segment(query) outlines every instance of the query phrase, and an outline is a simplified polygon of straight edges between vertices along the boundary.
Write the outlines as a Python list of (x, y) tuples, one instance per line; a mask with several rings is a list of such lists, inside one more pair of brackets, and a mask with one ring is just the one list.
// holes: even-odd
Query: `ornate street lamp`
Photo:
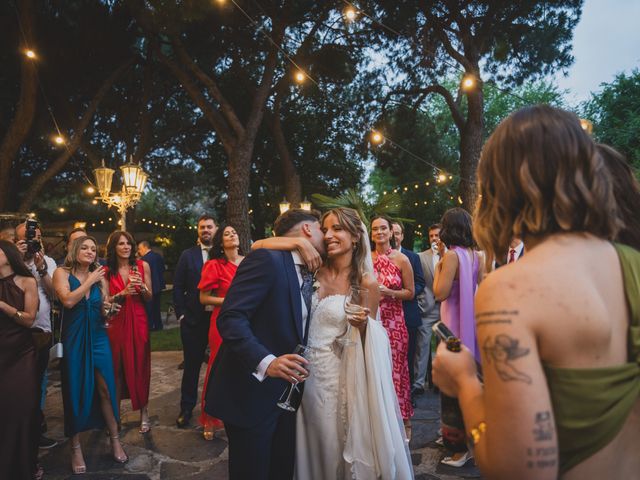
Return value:
[(289, 210), (291, 205), (284, 196), (282, 202), (279, 203), (280, 214), (282, 214)]
[(308, 201), (306, 197), (305, 197), (303, 201), (300, 203), (300, 207), (302, 210), (311, 211), (312, 206), (312, 202)]
[(115, 207), (119, 212), (121, 217), (120, 222), (122, 230), (126, 230), (126, 211), (137, 203), (140, 199), (146, 185), (148, 174), (144, 172), (140, 166), (133, 163), (131, 156), (130, 161), (126, 164), (120, 167), (122, 179), (122, 186), (120, 192), (111, 192), (114, 170), (105, 166), (103, 159), (101, 167), (94, 169), (94, 174), (99, 195), (95, 198), (111, 207)]

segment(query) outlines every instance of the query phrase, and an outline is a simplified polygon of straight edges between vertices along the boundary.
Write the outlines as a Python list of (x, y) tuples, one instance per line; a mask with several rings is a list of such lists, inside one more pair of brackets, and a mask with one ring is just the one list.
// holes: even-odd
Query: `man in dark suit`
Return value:
[(164, 279), (165, 264), (162, 256), (151, 250), (148, 240), (143, 240), (138, 243), (138, 254), (141, 259), (149, 264), (152, 280), (152, 299), (145, 304), (148, 320), (149, 330), (161, 330), (163, 327), (161, 316), (161, 307), (160, 302), (161, 293), (164, 289), (166, 285)]
[(417, 298), (422, 292), (425, 286), (424, 276), (420, 260), (417, 254), (411, 250), (404, 248), (401, 244), (404, 238), (404, 225), (400, 222), (395, 222), (391, 225), (397, 248), (409, 259), (413, 271), (415, 292), (414, 296), (411, 300), (403, 301), (403, 310), (409, 337), (408, 352), (408, 361), (410, 380), (413, 384), (414, 376), (414, 358), (416, 347), (417, 330), (422, 324), (421, 313), (418, 305)]
[(184, 365), (181, 388), (180, 413), (176, 421), (178, 427), (183, 428), (188, 425), (192, 416), (192, 411), (198, 400), (197, 394), (200, 369), (208, 342), (208, 336), (211, 312), (206, 310), (199, 300), (199, 292), (198, 288), (204, 263), (208, 258), (208, 252), (217, 228), (214, 218), (205, 214), (200, 217), (197, 224), (198, 238), (198, 244), (182, 252), (176, 267), (173, 289), (173, 299), (176, 315), (180, 323), (181, 336), (184, 358)]
[[(240, 265), (225, 299), (217, 320), (218, 329), (223, 341), (210, 374), (206, 396), (206, 413), (223, 420), (229, 441), (229, 472), (231, 480), (292, 479), (295, 454), (295, 412), (288, 412), (277, 407), (277, 402), (292, 379), (302, 380), (308, 375), (304, 367), (306, 362), (302, 357), (292, 354), (297, 344), (305, 344), (308, 328), (313, 276), (305, 267), (297, 252), (257, 249), (249, 254)], [(274, 231), (278, 236), (303, 237), (310, 241), (319, 253), (324, 254), (323, 236), (317, 214), (303, 210), (290, 210), (279, 216), (274, 225)]]

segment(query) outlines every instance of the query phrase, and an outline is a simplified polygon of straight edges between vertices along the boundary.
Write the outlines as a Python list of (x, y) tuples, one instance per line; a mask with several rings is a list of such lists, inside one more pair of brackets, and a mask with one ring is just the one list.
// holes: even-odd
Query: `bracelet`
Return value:
[(14, 319), (20, 321), (24, 320), (23, 319), (23, 315), (22, 312), (20, 312), (17, 308), (16, 311), (13, 316)]
[(474, 446), (478, 444), (482, 436), (486, 432), (487, 426), (486, 421), (482, 421), (476, 426), (471, 429), (469, 435), (469, 439), (470, 443)]
[(48, 269), (47, 268), (43, 268), (45, 269), (37, 270), (37, 272), (41, 278), (47, 275), (48, 271)]

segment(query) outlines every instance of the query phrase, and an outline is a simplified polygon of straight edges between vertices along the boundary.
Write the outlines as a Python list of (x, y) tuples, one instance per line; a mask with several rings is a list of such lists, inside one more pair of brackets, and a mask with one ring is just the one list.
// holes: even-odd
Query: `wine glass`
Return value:
[(111, 326), (110, 319), (118, 313), (115, 308), (116, 304), (122, 305), (125, 303), (126, 299), (124, 295), (120, 295), (116, 294), (111, 300), (109, 309), (105, 311), (104, 328), (110, 328)]
[[(286, 396), (285, 400), (277, 403), (278, 407), (291, 412), (295, 412), (296, 408), (291, 405), (291, 401), (294, 390), (300, 392), (298, 386), (298, 382), (292, 378), (292, 382), (282, 394), (281, 398)], [(307, 358), (311, 350), (310, 348), (304, 345), (298, 344), (292, 353), (302, 356), (303, 358)], [(308, 372), (308, 365), (304, 367)]]
[(337, 338), (336, 342), (343, 346), (350, 346), (355, 345), (355, 342), (350, 339), (351, 333), (351, 325), (349, 322), (350, 316), (362, 314), (365, 310), (367, 304), (368, 290), (356, 285), (352, 285), (349, 292), (345, 297), (344, 306), (347, 322), (347, 327), (346, 331), (342, 336)]

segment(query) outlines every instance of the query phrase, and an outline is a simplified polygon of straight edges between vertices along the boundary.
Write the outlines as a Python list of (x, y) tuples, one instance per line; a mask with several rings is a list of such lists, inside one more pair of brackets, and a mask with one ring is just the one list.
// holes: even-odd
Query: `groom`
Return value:
[[(292, 354), (297, 344), (305, 344), (308, 323), (311, 288), (311, 277), (296, 252), (258, 249), (249, 254), (241, 263), (225, 299), (217, 320), (217, 326), (223, 341), (211, 371), (206, 394), (206, 413), (223, 420), (229, 441), (229, 472), (231, 480), (268, 479), (286, 480), (292, 478), (295, 453), (295, 414), (276, 407), (278, 400), (292, 379), (303, 380), (301, 365), (304, 359)], [(274, 231), (277, 236), (302, 237), (310, 241), (319, 253), (324, 254), (324, 244), (318, 214), (303, 210), (290, 210), (279, 216), (274, 225)]]

